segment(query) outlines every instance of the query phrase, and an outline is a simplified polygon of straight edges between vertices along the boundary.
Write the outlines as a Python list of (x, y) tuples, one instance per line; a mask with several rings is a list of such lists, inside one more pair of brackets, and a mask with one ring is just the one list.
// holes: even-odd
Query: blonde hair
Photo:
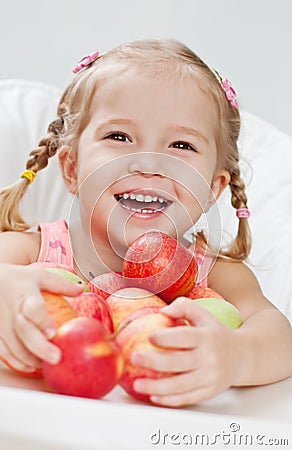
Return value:
[[(49, 125), (47, 133), (40, 141), (37, 148), (30, 152), (25, 168), (37, 173), (47, 166), (49, 158), (55, 155), (58, 149), (64, 144), (71, 145), (72, 151), (76, 151), (78, 140), (89, 120), (89, 111), (92, 98), (96, 90), (105, 78), (114, 77), (131, 67), (137, 68), (157, 77), (177, 77), (182, 80), (187, 76), (195, 76), (200, 83), (202, 90), (210, 95), (216, 107), (218, 120), (217, 135), (217, 142), (218, 164), (228, 171), (230, 177), (231, 203), (235, 209), (247, 207), (247, 197), (245, 193), (245, 186), (240, 174), (238, 149), (237, 144), (240, 128), (240, 116), (238, 110), (231, 106), (221, 85), (213, 71), (195, 54), (188, 48), (179, 42), (170, 40), (146, 40), (129, 43), (119, 46), (98, 57), (95, 61), (75, 75), (72, 81), (63, 94), (58, 105), (57, 118)], [(18, 231), (24, 231), (30, 227), (22, 218), (19, 210), (20, 202), (30, 182), (25, 178), (21, 178), (13, 185), (4, 189), (0, 193), (0, 219), (1, 231), (13, 230)], [(240, 261), (246, 259), (250, 251), (251, 243), (249, 226), (246, 218), (240, 218), (236, 237), (228, 250), (219, 252), (219, 256), (235, 259)], [(207, 244), (207, 239), (202, 231), (197, 233), (197, 238), (202, 243)]]

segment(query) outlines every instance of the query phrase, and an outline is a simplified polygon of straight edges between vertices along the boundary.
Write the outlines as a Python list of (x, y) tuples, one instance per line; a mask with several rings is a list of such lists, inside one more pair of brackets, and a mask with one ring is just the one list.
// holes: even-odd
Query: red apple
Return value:
[(100, 321), (92, 318), (78, 317), (62, 325), (58, 330), (52, 342), (60, 348), (62, 352), (62, 357), (60, 362), (53, 365), (43, 361), (43, 373), (46, 382), (51, 389), (60, 394), (90, 398), (101, 398), (113, 389), (118, 382), (123, 370), (123, 360), (120, 349), (116, 342), (112, 339)]
[(127, 325), (134, 320), (144, 315), (157, 313), (160, 312), (160, 311), (163, 306), (153, 305), (151, 306), (145, 306), (135, 310), (123, 319), (120, 324), (118, 328), (118, 332)]
[[(171, 373), (154, 371), (154, 370), (131, 365), (131, 355), (133, 351), (143, 350), (160, 352), (161, 349), (151, 343), (148, 337), (151, 332), (158, 329), (182, 325), (186, 326), (186, 322), (181, 319), (175, 319), (158, 312), (149, 313), (150, 308), (146, 307), (136, 311), (125, 320), (129, 320), (125, 327), (121, 327), (117, 335), (116, 340), (122, 350), (125, 365), (123, 373), (119, 383), (124, 390), (130, 395), (138, 400), (149, 401), (149, 395), (136, 392), (133, 388), (134, 381), (138, 378), (152, 378), (156, 379), (171, 376)], [(169, 350), (163, 349), (164, 352)], [(138, 313), (141, 316), (137, 317)], [(147, 309), (149, 311), (142, 311)], [(158, 308), (154, 306), (153, 308)]]
[(104, 298), (97, 294), (93, 292), (85, 292), (75, 297), (65, 297), (68, 301), (77, 314), (78, 316), (89, 317), (94, 318), (102, 322), (105, 327), (109, 332), (113, 332), (114, 328), (112, 316), (110, 309), (107, 303)]
[(99, 275), (89, 282), (88, 286), (91, 291), (101, 296), (106, 300), (109, 296), (118, 290), (125, 288), (127, 285), (127, 281), (123, 275), (119, 272), (110, 272)]
[(198, 286), (195, 285), (191, 290), (191, 291), (186, 294), (185, 296), (191, 299), (206, 298), (215, 298), (224, 299), (218, 292), (208, 287)]
[(192, 253), (175, 239), (163, 233), (154, 231), (150, 231), (137, 238), (129, 247), (124, 258), (122, 274), (127, 278), (130, 285), (146, 289), (158, 295), (169, 304), (178, 296), (186, 295), (192, 288), (195, 282), (198, 268)]
[(152, 306), (156, 305), (161, 307), (167, 304), (160, 298), (154, 294), (150, 292), (143, 289), (131, 287), (130, 288), (126, 288), (116, 291), (115, 293), (108, 297), (107, 302), (110, 308), (113, 320), (115, 330), (119, 327), (120, 323), (130, 314), (134, 311), (143, 307), (148, 306)]

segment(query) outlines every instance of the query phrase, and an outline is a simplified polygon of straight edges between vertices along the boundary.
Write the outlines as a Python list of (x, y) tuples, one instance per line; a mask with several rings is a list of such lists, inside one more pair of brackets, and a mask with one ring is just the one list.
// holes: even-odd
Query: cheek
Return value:
[(102, 178), (94, 172), (88, 174), (84, 171), (80, 170), (78, 174), (78, 194), (80, 209), (84, 218), (85, 216), (89, 219), (94, 214), (96, 214), (95, 211), (99, 206), (102, 202), (103, 194), (103, 185)]
[(172, 164), (168, 164), (168, 174), (173, 181), (176, 187), (176, 192), (181, 201), (194, 202), (200, 205), (204, 209), (207, 202), (210, 190), (210, 186), (212, 179), (214, 167), (214, 161), (210, 161), (207, 156), (198, 154), (188, 160), (183, 160), (173, 159)]
[(111, 188), (113, 184), (128, 175), (128, 169), (129, 161), (131, 161), (131, 154), (127, 159), (124, 156), (114, 157), (108, 152), (104, 155), (105, 152), (101, 149), (96, 149), (93, 155), (89, 155), (80, 162), (78, 169), (78, 175), (79, 185), (86, 183), (87, 186), (95, 185), (100, 193), (101, 193)]
[(87, 195), (91, 197), (95, 196), (97, 200), (102, 194), (112, 183), (112, 175), (109, 167), (101, 164), (97, 161), (93, 161), (92, 159), (88, 160), (79, 164), (77, 175), (78, 183), (78, 189), (80, 196), (82, 192), (83, 197)]
[(177, 193), (182, 202), (185, 203), (191, 207), (191, 205), (196, 205), (196, 210), (198, 205), (202, 212), (206, 209), (209, 198), (210, 190), (211, 190), (210, 186), (212, 178), (211, 174), (207, 173), (205, 175), (192, 167), (185, 172), (182, 179), (177, 178)]

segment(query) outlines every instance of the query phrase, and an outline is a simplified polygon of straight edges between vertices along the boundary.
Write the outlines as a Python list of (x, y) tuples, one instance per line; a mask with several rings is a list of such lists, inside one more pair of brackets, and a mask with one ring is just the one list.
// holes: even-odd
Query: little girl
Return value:
[[(213, 396), (230, 387), (266, 384), (292, 376), (292, 334), (289, 322), (263, 295), (253, 274), (243, 262), (250, 252), (247, 199), (239, 168), (237, 142), (240, 126), (240, 120), (235, 92), (228, 81), (212, 70), (190, 50), (181, 44), (173, 41), (142, 41), (120, 46), (102, 55), (96, 52), (82, 59), (74, 69), (75, 76), (60, 100), (57, 118), (49, 125), (47, 134), (30, 154), (25, 170), (16, 184), (1, 191), (0, 278), (0, 356), (8, 361), (12, 367), (30, 372), (43, 360), (55, 363), (60, 359), (59, 349), (50, 342), (55, 330), (43, 303), (40, 291), (44, 289), (69, 295), (79, 295), (81, 288), (32, 263), (69, 266), (85, 280), (109, 271), (120, 271), (127, 246), (141, 234), (154, 229), (169, 234), (184, 243), (183, 235), (216, 201), (228, 184), (231, 190), (231, 201), (238, 219), (238, 233), (229, 249), (220, 250), (215, 261), (205, 235), (201, 232), (196, 235), (196, 247), (201, 250), (202, 266), (208, 274), (207, 284), (239, 309), (244, 320), (243, 326), (236, 330), (228, 329), (194, 301), (181, 297), (163, 309), (166, 315), (186, 318), (193, 326), (159, 330), (151, 335), (151, 340), (156, 344), (171, 351), (133, 353), (132, 360), (134, 364), (174, 374), (161, 380), (139, 379), (134, 383), (136, 391), (150, 394), (153, 403), (168, 406), (178, 406), (196, 403)], [(78, 198), (80, 218), (67, 224), (62, 220), (49, 224), (40, 224), (37, 231), (26, 231), (30, 228), (22, 219), (19, 212), (20, 200), (34, 177), (57, 152), (64, 180), (70, 192)]]

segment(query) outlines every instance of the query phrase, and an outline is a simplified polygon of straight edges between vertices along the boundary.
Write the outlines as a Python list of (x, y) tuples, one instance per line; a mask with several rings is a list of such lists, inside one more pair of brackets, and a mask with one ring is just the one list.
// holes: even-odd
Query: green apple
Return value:
[(194, 300), (198, 304), (206, 309), (211, 313), (219, 320), (224, 324), (230, 328), (235, 329), (241, 326), (243, 322), (240, 313), (236, 307), (232, 304), (223, 299), (213, 298), (202, 298)]
[(74, 283), (82, 285), (84, 289), (84, 292), (89, 292), (89, 289), (85, 281), (83, 280), (76, 274), (64, 269), (55, 267), (50, 267), (45, 269), (47, 270), (61, 276), (66, 279)]

